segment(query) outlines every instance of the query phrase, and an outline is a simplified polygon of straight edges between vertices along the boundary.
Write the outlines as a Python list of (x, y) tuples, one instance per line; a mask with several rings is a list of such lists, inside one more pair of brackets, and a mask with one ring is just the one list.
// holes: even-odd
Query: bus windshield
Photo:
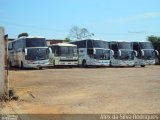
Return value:
[(102, 48), (109, 49), (109, 43), (106, 41), (97, 40), (93, 40), (93, 46), (96, 48)]
[(49, 52), (48, 48), (30, 48), (32, 49), (27, 49), (27, 60), (44, 60), (49, 59)]
[(78, 55), (77, 52), (77, 47), (69, 46), (62, 46), (64, 47), (60, 47), (60, 56), (77, 56)]
[(46, 47), (47, 46), (45, 38), (26, 38), (26, 47)]
[(141, 42), (139, 43), (142, 50), (143, 49), (153, 49), (153, 47), (151, 43), (149, 42)]
[(144, 54), (143, 58), (147, 60), (150, 60), (155, 59), (156, 56), (154, 50), (144, 50)]
[(130, 42), (118, 42), (118, 48), (121, 49), (132, 49), (132, 43)]
[(133, 60), (134, 59), (134, 55), (133, 51), (127, 50), (121, 50), (121, 54), (120, 59), (123, 60)]
[(96, 49), (96, 54), (94, 54), (94, 59), (107, 60), (111, 59), (110, 58), (110, 50), (100, 49)]

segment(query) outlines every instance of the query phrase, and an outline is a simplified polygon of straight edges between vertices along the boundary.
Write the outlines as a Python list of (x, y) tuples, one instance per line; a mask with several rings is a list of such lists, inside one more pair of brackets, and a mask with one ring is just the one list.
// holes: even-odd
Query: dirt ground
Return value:
[(160, 66), (148, 66), (144, 68), (139, 67), (131, 68), (71, 68), (48, 69), (40, 70), (10, 70), (9, 72), (11, 85), (14, 89), (19, 97), (19, 101), (14, 101), (8, 102), (3, 104), (0, 110), (1, 113), (6, 113), (31, 114), (29, 113), (38, 114), (48, 114), (52, 113), (57, 114), (88, 114), (123, 113), (160, 113)]

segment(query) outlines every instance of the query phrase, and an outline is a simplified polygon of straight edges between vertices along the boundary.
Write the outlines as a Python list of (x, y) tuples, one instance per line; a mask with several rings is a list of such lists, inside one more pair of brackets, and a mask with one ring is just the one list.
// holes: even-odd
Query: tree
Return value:
[(153, 43), (159, 43), (160, 41), (160, 37), (152, 35), (150, 36), (148, 36), (148, 41), (152, 42)]
[(70, 42), (71, 40), (69, 38), (65, 38), (63, 42)]
[(18, 38), (23, 37), (23, 36), (28, 37), (29, 36), (28, 33), (22, 33), (18, 35)]
[(158, 50), (159, 53), (158, 58), (160, 64), (160, 37), (152, 35), (150, 36), (148, 36), (147, 40), (148, 38), (148, 41), (152, 42), (153, 45), (156, 50)]
[(86, 28), (80, 28), (76, 26), (73, 26), (70, 31), (69, 38), (78, 39), (89, 38), (93, 36), (94, 36), (94, 34), (89, 32)]

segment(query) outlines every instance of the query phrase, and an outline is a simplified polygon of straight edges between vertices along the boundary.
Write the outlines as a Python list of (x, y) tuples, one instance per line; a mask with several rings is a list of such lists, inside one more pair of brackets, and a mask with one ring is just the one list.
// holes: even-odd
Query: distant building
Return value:
[(13, 38), (9, 38), (8, 41), (13, 41), (14, 39)]
[(63, 43), (64, 40), (56, 39), (46, 39), (47, 43), (47, 45), (55, 44), (59, 43)]

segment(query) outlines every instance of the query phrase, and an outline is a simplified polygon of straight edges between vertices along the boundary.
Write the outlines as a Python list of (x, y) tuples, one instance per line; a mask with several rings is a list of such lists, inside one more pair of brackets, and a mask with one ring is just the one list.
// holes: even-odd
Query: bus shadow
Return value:
[(80, 67), (74, 66), (50, 66), (45, 68), (46, 69), (73, 69), (78, 68)]
[(147, 66), (143, 67), (139, 66), (113, 66), (109, 68), (143, 68), (144, 69), (149, 67)]
[(45, 69), (91, 69), (96, 68), (94, 69), (99, 68), (109, 68), (109, 66), (85, 66), (87, 67), (79, 66), (50, 66)]
[(111, 68), (108, 66), (90, 66), (84, 67), (80, 66), (77, 68), (84, 69), (91, 69), (96, 68), (94, 69), (101, 68)]
[[(23, 68), (15, 67), (11, 67), (9, 68), (8, 69), (10, 71), (26, 71), (37, 70), (41, 70), (37, 68)], [(5, 69), (7, 70), (7, 68)], [(43, 69), (42, 68), (42, 70), (43, 70)]]

